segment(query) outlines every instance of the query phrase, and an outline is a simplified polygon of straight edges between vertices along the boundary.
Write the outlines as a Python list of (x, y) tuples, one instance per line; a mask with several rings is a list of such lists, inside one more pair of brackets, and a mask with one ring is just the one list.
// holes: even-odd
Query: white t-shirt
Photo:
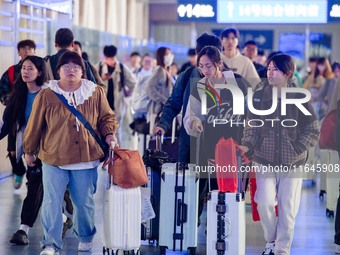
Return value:
[(233, 57), (229, 58), (222, 54), (222, 59), (223, 61), (227, 66), (229, 68), (234, 72), (240, 75), (246, 79), (252, 86), (254, 88), (261, 81), (259, 76), (253, 64), (250, 59), (244, 56), (239, 53), (238, 53)]

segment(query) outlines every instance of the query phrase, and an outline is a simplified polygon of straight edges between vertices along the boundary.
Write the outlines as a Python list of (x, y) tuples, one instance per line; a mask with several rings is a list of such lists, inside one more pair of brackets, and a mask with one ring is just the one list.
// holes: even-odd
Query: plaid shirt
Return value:
[[(10, 95), (12, 91), (13, 87), (14, 84), (11, 84), (9, 77), (9, 73), (7, 69), (6, 71), (2, 76), (0, 82), (0, 100), (2, 104), (6, 105), (8, 104)], [(14, 65), (14, 80), (20, 75), (21, 65), (21, 60), (18, 64)]]
[[(296, 106), (290, 105), (287, 106), (287, 116), (281, 116), (280, 111), (280, 102), (275, 112), (269, 116), (255, 116), (249, 112), (247, 122), (251, 119), (261, 119), (264, 124), (262, 127), (257, 127), (246, 126), (244, 130), (244, 136), (242, 140), (242, 144), (248, 147), (254, 154), (254, 161), (260, 164), (271, 165), (294, 165), (298, 166), (304, 163), (307, 154), (307, 150), (315, 145), (318, 141), (320, 132), (318, 122), (312, 107), (310, 103), (303, 104), (306, 109), (313, 114), (310, 116), (305, 116)], [(271, 105), (271, 87), (267, 87), (263, 93), (261, 104), (261, 109), (269, 109)], [(284, 119), (293, 119), (298, 123), (296, 127), (283, 127), (280, 122)], [(266, 119), (280, 119), (280, 121), (266, 121)], [(251, 122), (253, 126), (256, 125)]]

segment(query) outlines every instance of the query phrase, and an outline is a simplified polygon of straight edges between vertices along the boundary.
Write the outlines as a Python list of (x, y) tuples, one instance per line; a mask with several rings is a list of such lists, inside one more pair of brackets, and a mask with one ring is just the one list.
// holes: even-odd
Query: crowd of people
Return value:
[[(101, 136), (109, 146), (113, 140), (116, 147), (135, 149), (135, 132), (153, 136), (160, 132), (165, 135), (172, 128), (174, 119), (181, 113), (178, 153), (178, 161), (187, 163), (198, 162), (194, 159), (195, 150), (200, 150), (199, 164), (212, 164), (214, 157), (214, 147), (221, 137), (232, 138), (237, 141), (256, 165), (295, 165), (299, 167), (304, 165), (308, 150), (317, 144), (320, 133), (319, 122), (329, 110), (330, 101), (340, 98), (334, 93), (340, 85), (340, 64), (335, 62), (331, 65), (326, 57), (310, 58), (307, 75), (302, 78), (297, 71), (294, 58), (281, 52), (273, 52), (266, 58), (259, 51), (255, 41), (247, 41), (241, 50), (239, 30), (232, 28), (224, 29), (219, 37), (205, 32), (196, 39), (196, 49), (188, 49), (188, 62), (179, 67), (174, 61), (175, 57), (170, 48), (160, 46), (154, 54), (132, 52), (128, 64), (118, 61), (118, 47), (107, 44), (103, 49), (101, 61), (91, 64), (82, 48), (81, 42), (75, 40), (71, 29), (61, 28), (55, 33), (56, 54), (42, 58), (35, 55), (36, 44), (31, 39), (20, 41), (17, 46), (20, 59), (19, 63), (10, 67), (0, 78), (0, 101), (6, 106), (0, 135), (0, 139), (8, 136), (8, 156), (12, 164), (15, 190), (21, 187), (26, 173), (27, 181), (27, 195), (23, 203), (20, 228), (11, 238), (10, 243), (25, 245), (29, 243), (28, 233), (36, 220), (41, 206), (41, 219), (44, 233), (41, 245), (43, 250), (39, 255), (50, 255), (59, 254), (66, 231), (72, 227), (79, 241), (78, 251), (88, 251), (92, 250), (92, 239), (96, 232), (94, 217), (94, 197), (97, 183), (97, 168), (104, 153), (100, 146), (75, 114), (65, 103), (85, 117), (97, 134)], [(257, 175), (258, 189), (255, 196), (266, 243), (262, 255), (289, 254), (293, 238), (295, 219), (299, 208), (302, 178), (294, 178), (293, 173), (278, 173), (265, 177)], [(288, 117), (300, 123), (294, 128), (267, 125), (263, 127), (245, 126), (215, 126), (213, 121), (223, 115), (227, 121), (245, 122), (250, 119), (263, 119), (269, 116), (256, 116), (249, 111), (242, 115), (233, 113), (233, 94), (228, 90), (237, 85), (246, 100), (249, 89), (253, 91), (253, 100), (258, 109), (264, 110), (270, 108), (275, 91), (286, 88), (303, 87), (311, 92), (311, 101), (302, 105), (312, 114), (303, 116), (297, 107), (290, 108)], [(201, 178), (199, 190), (199, 217), (203, 210), (208, 188), (207, 179)], [(337, 213), (335, 238), (336, 250), (340, 255), (340, 217)], [(206, 103), (207, 112), (202, 114), (202, 99), (207, 90), (211, 96)], [(269, 117), (283, 119), (279, 106)], [(201, 148), (195, 148), (196, 139), (201, 139)], [(212, 179), (212, 187), (217, 188), (216, 180)], [(273, 209), (278, 203), (278, 217)], [(221, 89), (217, 84), (224, 84), (226, 88)], [(299, 94), (293, 94), (293, 98), (299, 99)], [(279, 97), (279, 104), (283, 103)]]

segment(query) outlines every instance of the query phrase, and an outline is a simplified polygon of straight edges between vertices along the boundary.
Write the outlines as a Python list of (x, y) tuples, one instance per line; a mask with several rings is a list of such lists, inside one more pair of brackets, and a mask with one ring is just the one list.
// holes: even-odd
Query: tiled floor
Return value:
[[(302, 199), (300, 211), (296, 222), (295, 235), (291, 253), (293, 255), (334, 255), (333, 249), (334, 219), (330, 219), (325, 216), (325, 201), (320, 200), (318, 196), (319, 191), (317, 187), (312, 187), (309, 181), (304, 182)], [(21, 208), (21, 205), (26, 193), (26, 188), (22, 187), (19, 191), (14, 191), (12, 187), (12, 177), (0, 180), (0, 213), (1, 217), (0, 224), (0, 255), (38, 255), (40, 251), (39, 241), (42, 237), (41, 225), (39, 220), (29, 233), (30, 244), (26, 246), (14, 246), (9, 243), (11, 236), (18, 228)], [(101, 232), (102, 228), (102, 217), (101, 217), (103, 190), (103, 182), (104, 172), (100, 170), (99, 179), (98, 191), (96, 195), (96, 223), (98, 231), (94, 240), (94, 248), (92, 253), (78, 253), (77, 249), (78, 241), (71, 233), (65, 240), (65, 245), (61, 253), (62, 255), (89, 254), (97, 255), (102, 254)], [(261, 255), (264, 244), (263, 232), (259, 222), (255, 223), (251, 220), (250, 207), (247, 206), (246, 223), (246, 255)], [(201, 255), (206, 254), (205, 247), (205, 220), (204, 218), (199, 230), (197, 255)], [(152, 255), (159, 254), (157, 247), (141, 245), (141, 253), (144, 255)]]

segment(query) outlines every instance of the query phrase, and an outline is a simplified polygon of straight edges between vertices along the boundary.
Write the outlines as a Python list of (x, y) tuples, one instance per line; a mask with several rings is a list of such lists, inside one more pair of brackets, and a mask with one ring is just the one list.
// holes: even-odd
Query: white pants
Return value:
[[(257, 171), (256, 176), (257, 188), (254, 199), (257, 204), (257, 208), (259, 213), (262, 227), (264, 231), (264, 237), (267, 242), (275, 242), (275, 255), (289, 255), (294, 233), (295, 219), (299, 209), (300, 200), (301, 196), (302, 178), (298, 178), (294, 177), (294, 173), (270, 173), (262, 174)], [(278, 217), (276, 217), (275, 206), (278, 205)], [(259, 168), (260, 164), (255, 163)]]

